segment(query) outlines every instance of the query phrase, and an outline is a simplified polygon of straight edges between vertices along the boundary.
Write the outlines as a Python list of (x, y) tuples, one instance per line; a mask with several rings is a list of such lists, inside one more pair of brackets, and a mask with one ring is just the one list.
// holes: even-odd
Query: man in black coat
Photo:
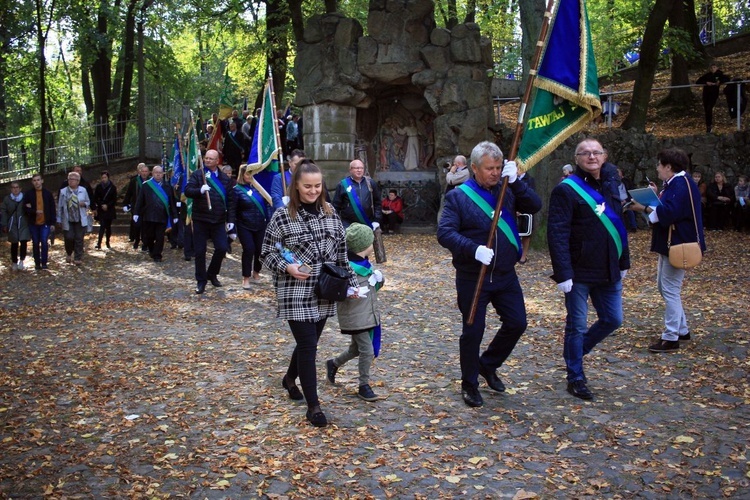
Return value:
[[(219, 159), (219, 153), (215, 150), (207, 150), (204, 160), (204, 168), (195, 170), (191, 176), (185, 189), (185, 195), (193, 200), (192, 209), (193, 239), (195, 258), (195, 276), (197, 283), (196, 294), (204, 294), (206, 283), (210, 280), (213, 286), (218, 287), (222, 286), (218, 278), (227, 249), (227, 231), (233, 229), (233, 225), (226, 225), (227, 205), (227, 195), (230, 179), (218, 169)], [(207, 270), (206, 263), (207, 241), (210, 237), (214, 244), (214, 252)], [(210, 198), (210, 206), (206, 198)]]
[(233, 121), (229, 121), (229, 130), (224, 139), (223, 150), (224, 159), (225, 163), (231, 166), (233, 173), (237, 174), (239, 171), (239, 166), (247, 158), (244, 147), (244, 137)]
[(702, 100), (704, 108), (707, 134), (712, 132), (713, 118), (713, 109), (719, 97), (719, 91), (720, 85), (729, 81), (729, 78), (721, 72), (716, 64), (712, 64), (709, 72), (701, 76), (695, 83), (699, 85), (704, 85), (702, 93)]
[(143, 243), (149, 249), (152, 259), (156, 262), (162, 262), (162, 253), (164, 246), (165, 232), (174, 228), (178, 222), (176, 206), (172, 188), (164, 178), (163, 168), (158, 165), (152, 168), (152, 178), (142, 184), (133, 212), (133, 220), (141, 223)]
[[(584, 356), (590, 353), (596, 345), (620, 326), (623, 320), (622, 295), (622, 280), (630, 267), (627, 233), (621, 218), (620, 179), (615, 166), (606, 162), (608, 154), (596, 139), (583, 139), (575, 149), (576, 171), (553, 189), (550, 197), (547, 236), (553, 271), (552, 279), (557, 283), (557, 289), (565, 294), (566, 318), (563, 354), (567, 370), (567, 391), (574, 396), (586, 400), (594, 399), (588, 388), (583, 366)], [(597, 314), (597, 321), (588, 327), (588, 304), (589, 296)]]
[[(149, 177), (149, 170), (145, 163), (139, 163), (137, 166), (137, 175), (131, 178), (129, 182), (123, 202), (123, 210), (126, 214), (131, 211), (136, 202), (142, 185)], [(133, 248), (137, 249), (141, 239), (141, 226), (135, 220), (131, 219), (129, 235), (130, 242), (133, 242)], [(148, 250), (144, 243), (143, 251)]]

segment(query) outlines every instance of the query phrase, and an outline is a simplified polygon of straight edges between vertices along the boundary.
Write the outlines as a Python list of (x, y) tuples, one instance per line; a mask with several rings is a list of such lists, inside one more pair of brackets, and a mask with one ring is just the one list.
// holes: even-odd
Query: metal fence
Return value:
[[(602, 103), (604, 121), (609, 128), (613, 127), (612, 122), (612, 117), (618, 114), (621, 103), (617, 101), (619, 96), (633, 94), (633, 89), (618, 91), (600, 92), (600, 96)], [(493, 97), (494, 116), (496, 123), (503, 123), (501, 109), (503, 105), (521, 102), (519, 97), (503, 98), (499, 97)], [(703, 85), (690, 84), (689, 85), (658, 87), (653, 87), (651, 92), (663, 91), (667, 91), (678, 88), (703, 88)], [(742, 130), (742, 113), (735, 112), (735, 116), (733, 119), (736, 124), (736, 131)], [(736, 93), (736, 101), (735, 110), (742, 110), (741, 101), (745, 91)], [(750, 80), (733, 80), (723, 85), (740, 85), (744, 86), (750, 83)]]
[[(46, 137), (45, 160), (46, 172), (66, 171), (78, 164), (107, 164), (116, 158), (138, 156), (139, 152), (138, 124), (137, 119), (133, 118), (125, 121), (111, 121), (107, 123), (83, 123), (77, 127), (68, 127), (62, 130), (48, 131)], [(41, 133), (0, 138), (0, 182), (29, 178), (39, 171)], [(147, 93), (145, 124), (147, 141), (161, 142), (168, 141), (172, 138), (176, 121), (181, 127), (189, 118), (189, 107), (180, 103), (164, 92), (157, 91), (152, 93)]]

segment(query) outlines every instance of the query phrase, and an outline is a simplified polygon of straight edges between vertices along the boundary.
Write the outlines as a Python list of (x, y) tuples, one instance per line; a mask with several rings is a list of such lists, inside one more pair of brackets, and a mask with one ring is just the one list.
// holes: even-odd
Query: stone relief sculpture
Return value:
[(413, 171), (421, 169), (428, 169), (433, 167), (434, 145), (432, 122), (434, 118), (424, 113), (418, 120), (409, 114), (408, 118), (402, 114), (394, 113), (384, 118), (378, 132), (378, 171)]

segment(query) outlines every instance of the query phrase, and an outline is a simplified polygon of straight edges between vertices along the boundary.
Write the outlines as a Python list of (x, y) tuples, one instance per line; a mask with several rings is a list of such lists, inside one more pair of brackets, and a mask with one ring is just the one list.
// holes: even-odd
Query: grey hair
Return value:
[(503, 154), (500, 148), (494, 143), (487, 141), (483, 141), (474, 147), (471, 153), (471, 164), (479, 166), (483, 157), (488, 156), (494, 160), (503, 160)]

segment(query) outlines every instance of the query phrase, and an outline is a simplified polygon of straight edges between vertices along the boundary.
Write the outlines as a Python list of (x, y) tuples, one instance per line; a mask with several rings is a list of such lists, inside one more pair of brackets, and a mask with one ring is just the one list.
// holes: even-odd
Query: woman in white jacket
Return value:
[(91, 223), (88, 213), (91, 201), (85, 188), (80, 186), (80, 174), (71, 171), (68, 175), (68, 186), (61, 189), (58, 202), (57, 219), (61, 225), (64, 232), (66, 257), (67, 262), (81, 265), (83, 256), (85, 232), (89, 230)]

